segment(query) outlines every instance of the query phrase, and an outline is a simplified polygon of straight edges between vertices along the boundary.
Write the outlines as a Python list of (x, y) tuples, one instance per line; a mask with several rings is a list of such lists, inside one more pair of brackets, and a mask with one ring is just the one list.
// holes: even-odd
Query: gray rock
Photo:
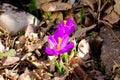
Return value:
[(36, 20), (35, 25), (38, 25), (40, 21), (34, 16), (29, 13), (28, 13), (24, 11), (22, 11), (16, 7), (10, 4), (4, 3), (3, 3), (1, 8), (2, 8), (3, 13), (1, 13), (0, 18), (0, 29), (3, 29), (3, 33), (5, 31), (6, 32), (7, 31), (9, 33), (16, 34), (18, 31), (23, 30), (27, 27), (28, 24), (33, 24), (33, 20), (35, 17)]

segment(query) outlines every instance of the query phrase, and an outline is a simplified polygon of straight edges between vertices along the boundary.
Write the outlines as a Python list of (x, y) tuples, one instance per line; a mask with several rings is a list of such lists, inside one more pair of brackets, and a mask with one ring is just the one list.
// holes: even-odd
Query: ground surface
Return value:
[[(19, 7), (17, 8), (19, 9), (13, 11), (22, 11), (20, 9), (36, 16), (40, 22), (37, 26), (32, 24), (27, 26), (21, 31), (19, 31), (15, 34), (11, 34), (9, 30), (6, 29), (6, 25), (1, 25), (4, 24), (8, 24), (3, 20), (5, 22), (4, 23), (0, 21), (0, 57), (0, 80), (56, 80), (110, 80), (114, 79), (115, 80), (119, 80), (120, 72), (120, 36), (120, 28), (119, 24), (120, 20), (120, 1), (118, 0), (36, 0), (36, 4), (33, 2), (20, 0), (16, 1), (12, 0), (1, 0), (1, 5), (6, 2), (10, 4)], [(70, 41), (75, 41), (73, 42), (77, 44), (71, 52), (67, 53), (66, 52), (67, 57), (66, 60), (62, 59), (60, 63), (60, 61), (57, 62), (61, 64), (57, 67), (54, 60), (58, 57), (56, 56), (49, 56), (45, 51), (45, 47), (48, 46), (48, 41), (47, 37), (54, 34), (54, 32), (57, 28), (58, 23), (62, 21), (68, 19), (66, 18), (70, 18), (74, 20), (76, 29), (75, 30), (70, 36)], [(9, 19), (15, 21), (12, 23), (10, 23), (10, 25), (16, 26), (17, 24), (13, 25), (13, 23), (18, 21), (9, 18)], [(5, 13), (2, 9), (1, 7), (0, 9), (1, 15)], [(60, 71), (58, 67), (62, 67), (62, 70)], [(18, 19), (22, 20), (21, 16), (18, 17), (21, 17), (16, 19)], [(25, 17), (23, 18), (27, 18), (24, 20), (30, 19)], [(1, 16), (0, 17), (0, 19), (3, 19)]]

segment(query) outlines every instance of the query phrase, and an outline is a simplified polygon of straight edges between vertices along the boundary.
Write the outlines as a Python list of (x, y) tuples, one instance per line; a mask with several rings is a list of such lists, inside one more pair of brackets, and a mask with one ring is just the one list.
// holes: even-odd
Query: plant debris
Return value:
[(120, 0), (30, 0), (32, 1), (26, 0), (1, 0), (0, 3), (0, 80), (119, 80), (120, 78), (120, 51), (119, 53), (120, 47), (120, 28), (119, 24), (120, 20)]

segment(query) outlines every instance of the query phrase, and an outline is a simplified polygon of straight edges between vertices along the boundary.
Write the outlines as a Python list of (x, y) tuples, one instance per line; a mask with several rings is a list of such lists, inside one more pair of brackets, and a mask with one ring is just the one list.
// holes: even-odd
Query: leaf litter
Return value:
[[(18, 7), (12, 6), (15, 4), (11, 4), (11, 0), (3, 0), (2, 3), (7, 2), (4, 7), (1, 3), (0, 10), (0, 66), (0, 80), (37, 80), (95, 80), (104, 80), (108, 79), (109, 80), (113, 79), (115, 80), (119, 80), (120, 72), (119, 67), (120, 69), (119, 50), (119, 23), (120, 17), (119, 4), (120, 6), (119, 0), (82, 0), (57, 0), (59, 1), (51, 0), (36, 0), (36, 4), (32, 4), (37, 7), (30, 7), (33, 8), (40, 10), (42, 17), (34, 20), (35, 16), (25, 11), (29, 11), (25, 9), (29, 7), (29, 4), (25, 3), (24, 4), (22, 0), (15, 3), (20, 3)], [(61, 60), (57, 60), (58, 56), (51, 56), (45, 53), (45, 48), (48, 44), (48, 39), (47, 39), (50, 35), (54, 35), (54, 31), (58, 28), (58, 24), (65, 21), (68, 17), (69, 18), (73, 19), (75, 24), (75, 31), (69, 35), (71, 43), (72, 41), (75, 45), (73, 49), (67, 53), (61, 55)], [(25, 5), (22, 11), (18, 10), (24, 6), (21, 3)], [(36, 20), (41, 24), (35, 25)], [(22, 14), (24, 16), (18, 16)], [(59, 43), (56, 45), (59, 46)]]

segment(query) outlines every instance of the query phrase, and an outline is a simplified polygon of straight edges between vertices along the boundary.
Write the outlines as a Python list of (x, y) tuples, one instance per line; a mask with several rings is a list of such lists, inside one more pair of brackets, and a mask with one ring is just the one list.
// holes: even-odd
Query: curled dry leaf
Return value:
[(82, 58), (82, 59), (86, 60), (90, 58), (90, 53), (89, 55), (90, 51), (90, 47), (88, 42), (84, 39), (80, 41), (78, 45), (78, 57)]
[(24, 73), (19, 76), (18, 80), (31, 80), (30, 75), (30, 73), (28, 69), (26, 69)]
[(42, 11), (50, 11), (48, 12), (54, 11), (58, 11), (67, 10), (72, 8), (72, 5), (68, 3), (64, 3), (56, 2), (50, 2), (52, 3), (47, 3), (43, 4), (41, 8), (44, 10)]
[(114, 10), (109, 14), (107, 15), (102, 19), (109, 21), (109, 23), (113, 24), (118, 22), (120, 19), (119, 17)]

